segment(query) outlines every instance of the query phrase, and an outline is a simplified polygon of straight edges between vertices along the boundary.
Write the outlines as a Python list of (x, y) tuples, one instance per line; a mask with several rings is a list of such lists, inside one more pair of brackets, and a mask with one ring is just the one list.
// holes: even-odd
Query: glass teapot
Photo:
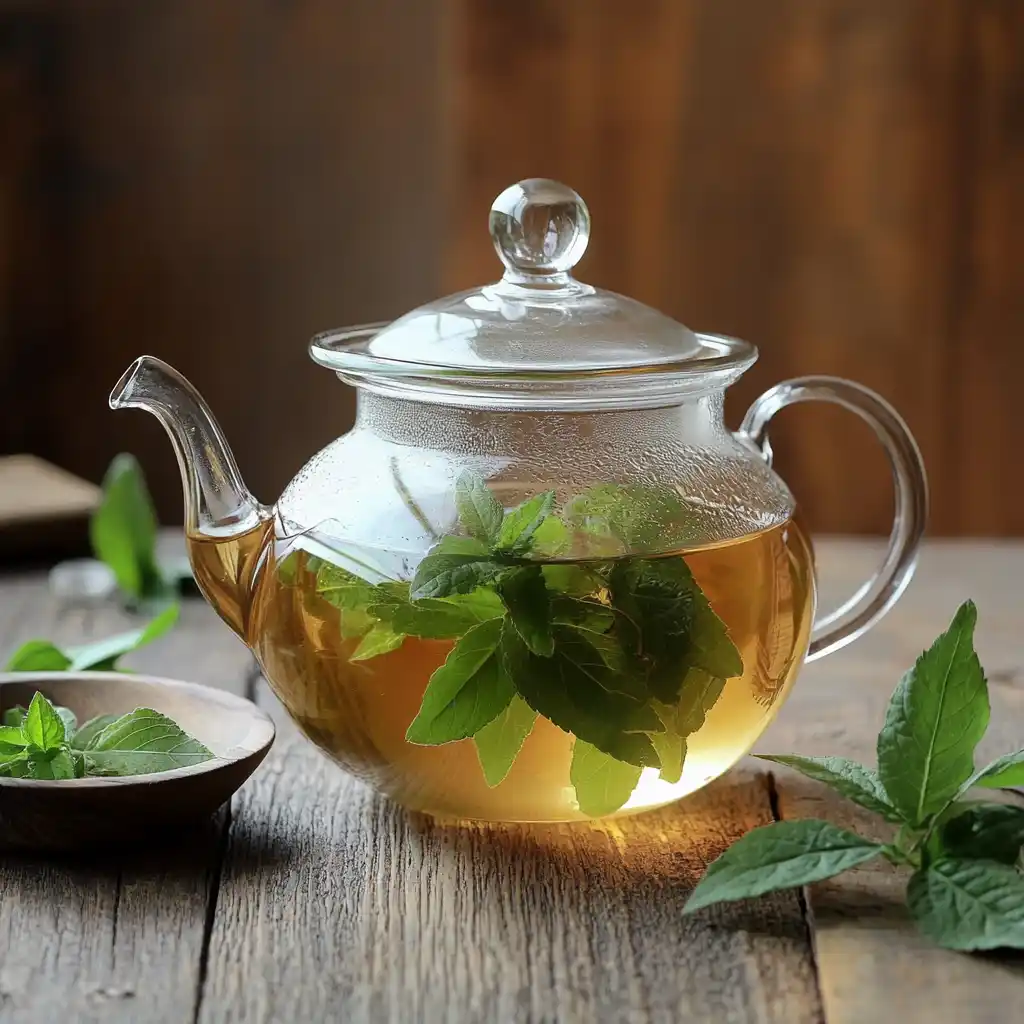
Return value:
[[(590, 216), (578, 194), (554, 181), (531, 178), (503, 191), (490, 210), (490, 232), (505, 271), (499, 282), (424, 305), (395, 321), (318, 335), (309, 346), (312, 358), (358, 389), (355, 427), (311, 458), (273, 508), (259, 504), (246, 489), (223, 434), (198, 392), (172, 368), (148, 355), (134, 362), (110, 394), (112, 408), (141, 407), (159, 417), (175, 446), (184, 482), (188, 547), (197, 582), (212, 605), (252, 649), (277, 696), (304, 733), (342, 767), (411, 809), (447, 817), (509, 821), (561, 821), (642, 810), (681, 798), (727, 770), (751, 748), (782, 704), (802, 663), (833, 652), (860, 635), (891, 607), (910, 580), (928, 509), (921, 455), (904, 422), (884, 400), (857, 384), (822, 376), (782, 382), (756, 400), (736, 434), (723, 425), (723, 391), (756, 361), (756, 348), (733, 338), (696, 334), (646, 305), (578, 281), (571, 272), (588, 244)], [(870, 423), (888, 453), (895, 481), (896, 518), (883, 567), (846, 605), (816, 622), (813, 552), (787, 485), (773, 472), (767, 427), (779, 408), (809, 399), (838, 403)]]

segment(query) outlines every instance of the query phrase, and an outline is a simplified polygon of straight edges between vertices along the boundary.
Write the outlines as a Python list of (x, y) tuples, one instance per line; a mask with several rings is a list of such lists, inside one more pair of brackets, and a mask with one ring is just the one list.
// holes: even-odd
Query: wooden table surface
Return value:
[[(1024, 958), (965, 955), (934, 949), (915, 935), (900, 901), (905, 878), (885, 863), (861, 868), (827, 884), (682, 916), (681, 909), (706, 864), (743, 831), (776, 818), (823, 815), (840, 824), (859, 820), (856, 810), (792, 774), (750, 760), (701, 793), (669, 809), (605, 824), (545, 827), (444, 827), (404, 813), (334, 768), (287, 723), (245, 649), (201, 602), (191, 601), (176, 632), (134, 657), (135, 667), (247, 693), (277, 716), (279, 737), (265, 764), (206, 831), (177, 849), (86, 860), (0, 859), (0, 1024), (87, 1021), (159, 1022), (478, 1021), (653, 1021), (866, 1024), (1003, 1024), (1024, 1015)], [(758, 749), (874, 758), (874, 737), (897, 677), (946, 624), (960, 601), (971, 595), (979, 605), (978, 645), (990, 682), (994, 716), (983, 755), (1019, 747), (1024, 739), (1024, 543), (929, 543), (916, 580), (896, 610), (859, 643), (805, 670), (794, 693)], [(125, 616), (116, 611), (57, 606), (41, 576), (0, 576), (0, 654), (33, 635), (75, 642), (122, 628)], [(879, 555), (876, 543), (832, 540), (819, 543), (823, 604), (852, 589)]]

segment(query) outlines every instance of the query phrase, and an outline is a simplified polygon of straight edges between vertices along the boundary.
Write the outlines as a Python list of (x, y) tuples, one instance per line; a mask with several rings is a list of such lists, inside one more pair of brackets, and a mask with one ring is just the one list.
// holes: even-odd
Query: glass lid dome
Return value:
[(373, 325), (318, 335), (310, 345), (312, 358), (351, 383), (391, 392), (410, 392), (408, 397), (462, 404), (548, 405), (581, 407), (645, 405), (664, 402), (669, 393), (727, 384), (754, 361), (757, 352), (748, 342), (699, 334), (641, 302), (576, 280), (572, 271), (586, 250), (590, 234), (590, 216), (584, 201), (569, 187), (549, 179), (528, 179), (506, 189), (493, 203), (490, 214), (490, 236), (506, 271), (498, 282), (448, 296), (418, 307), (388, 325)]

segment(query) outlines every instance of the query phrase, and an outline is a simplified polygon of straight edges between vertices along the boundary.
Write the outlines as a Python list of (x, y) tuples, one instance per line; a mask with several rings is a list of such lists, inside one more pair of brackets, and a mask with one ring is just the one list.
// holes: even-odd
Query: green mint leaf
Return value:
[(958, 610), (948, 630), (942, 634), (901, 679), (891, 699), (878, 743), (879, 776), (893, 806), (913, 825), (920, 825), (952, 799), (973, 773), (975, 747), (985, 732), (990, 717), (986, 681), (972, 642), (977, 615), (973, 602), (965, 602)]
[(570, 532), (561, 519), (554, 515), (549, 515), (537, 528), (532, 536), (531, 548), (535, 555), (540, 555), (551, 558), (562, 555), (569, 549), (571, 537)]
[(22, 752), (17, 754), (5, 755), (0, 755), (0, 777), (21, 778), (29, 777), (30, 772), (29, 761), (27, 752)]
[(71, 737), (77, 728), (77, 719), (73, 711), (66, 707), (55, 705), (54, 709), (64, 724), (66, 737)]
[(940, 946), (957, 950), (981, 950), (1007, 947), (1024, 948), (1024, 877), (1013, 867), (992, 861), (943, 858), (932, 863), (912, 876), (907, 889), (907, 900), (910, 911), (920, 931)]
[(488, 556), (490, 549), (487, 545), (475, 538), (456, 535), (449, 535), (441, 538), (430, 550), (429, 554), (471, 555)]
[(105, 728), (118, 719), (120, 716), (113, 714), (106, 714), (91, 718), (75, 731), (69, 742), (72, 750), (83, 751), (91, 749)]
[(68, 648), (67, 652), (71, 659), (68, 669), (72, 671), (97, 670), (111, 671), (115, 669), (119, 658), (150, 643), (168, 632), (177, 622), (179, 615), (179, 606), (172, 603), (143, 627), (131, 630), (84, 645)]
[(596, 601), (580, 599), (563, 594), (554, 594), (551, 598), (551, 616), (553, 622), (575, 626), (599, 633), (607, 633), (615, 623), (614, 611)]
[(138, 708), (128, 714), (123, 715), (105, 727), (85, 754), (86, 770), (87, 775), (111, 775), (124, 776), (148, 774), (190, 766), (212, 759), (213, 753), (196, 739), (190, 736), (168, 717), (152, 709)]
[(686, 914), (714, 903), (758, 896), (768, 892), (805, 885), (826, 879), (873, 858), (884, 850), (884, 846), (824, 821), (809, 819), (777, 822), (753, 829), (730, 847), (710, 865), (684, 908)]
[(19, 726), (1, 726), (0, 731), (0, 759), (18, 754), (28, 744), (23, 729)]
[(998, 758), (979, 772), (970, 782), (987, 788), (1006, 788), (1024, 786), (1024, 750), (1020, 750)]
[(630, 671), (628, 660), (616, 636), (592, 629), (585, 625), (571, 624), (564, 624), (560, 632), (564, 641), (568, 646), (567, 651), (571, 656), (573, 645), (582, 642), (597, 651), (605, 665), (612, 672), (612, 676), (602, 679), (604, 688), (633, 697), (639, 702), (647, 700), (647, 693), (644, 681)]
[(497, 592), (507, 609), (509, 617), (520, 637), (533, 653), (546, 657), (550, 656), (554, 650), (550, 599), (542, 572), (538, 565), (511, 570), (497, 584)]
[(500, 529), (497, 541), (494, 547), (496, 551), (520, 554), (530, 549), (533, 536), (544, 521), (551, 514), (555, 498), (554, 491), (547, 491), (524, 502), (506, 514)]
[(514, 695), (508, 706), (492, 721), (475, 733), (473, 739), (486, 782), (492, 788), (500, 784), (506, 777), (536, 721), (537, 714), (519, 695)]
[(24, 707), (19, 705), (3, 711), (2, 722), (3, 726), (16, 728), (20, 729), (28, 710)]
[(410, 597), (415, 600), (426, 598), (441, 598), (456, 594), (465, 594), (493, 581), (508, 568), (484, 556), (473, 554), (451, 554), (440, 553), (427, 555), (420, 563), (410, 588)]
[(470, 472), (464, 472), (457, 481), (455, 495), (455, 502), (459, 520), (470, 536), (489, 546), (495, 544), (504, 518), (504, 508), (491, 492), (483, 478)]
[(504, 664), (517, 692), (536, 711), (564, 730), (621, 760), (635, 765), (661, 767), (657, 753), (647, 733), (661, 731), (662, 725), (653, 709), (615, 688), (625, 683), (625, 677), (609, 669), (601, 654), (576, 630), (563, 626), (554, 626), (554, 651), (550, 657), (537, 656), (523, 643), (516, 630), (508, 626), (503, 630), (501, 647)]
[(1012, 865), (1016, 864), (1024, 846), (1024, 808), (1012, 805), (993, 803), (954, 805), (952, 816), (943, 821), (937, 831), (938, 847), (944, 855), (955, 858), (984, 859)]
[(691, 648), (687, 661), (688, 666), (698, 668), (713, 676), (726, 680), (742, 675), (744, 668), (740, 652), (731, 639), (725, 624), (712, 609), (705, 595), (691, 575), (693, 594), (693, 616), (690, 636)]
[(358, 611), (381, 601), (381, 595), (374, 585), (346, 570), (327, 562), (321, 562), (317, 570), (316, 591), (331, 604), (340, 610)]
[(41, 752), (48, 752), (59, 749), (66, 741), (64, 723), (52, 704), (47, 698), (37, 691), (33, 696), (22, 727), (23, 733), (28, 745)]
[(617, 760), (591, 744), (577, 738), (574, 743), (570, 772), (570, 780), (575, 790), (577, 803), (581, 812), (593, 818), (612, 813), (624, 805), (636, 787), (643, 768)]
[(157, 519), (141, 468), (133, 456), (122, 453), (113, 460), (104, 478), (102, 501), (90, 521), (90, 538), (95, 556), (110, 567), (121, 590), (133, 599), (167, 596), (167, 587), (156, 559)]
[(681, 660), (691, 647), (690, 630), (692, 622), (694, 585), (689, 570), (680, 558), (667, 558), (662, 560), (630, 559), (617, 563), (611, 573), (609, 584), (612, 605), (620, 617), (619, 631), (625, 649), (637, 663), (638, 669), (647, 677), (653, 695), (664, 702), (671, 703), (677, 698), (684, 673), (680, 668)]
[(803, 757), (795, 755), (754, 755), (761, 759), (781, 764), (794, 769), (810, 778), (828, 785), (852, 801), (892, 822), (902, 821), (901, 815), (890, 803), (876, 772), (856, 762), (840, 757)]
[(362, 661), (369, 660), (394, 650), (401, 646), (405, 639), (405, 633), (396, 632), (386, 625), (378, 623), (365, 634), (348, 660), (353, 661)]
[(726, 680), (709, 674), (701, 669), (690, 669), (685, 678), (681, 694), (676, 706), (676, 719), (675, 728), (681, 735), (689, 735), (701, 729), (705, 723), (707, 713), (714, 707), (723, 692)]
[(31, 778), (41, 780), (67, 780), (76, 778), (76, 771), (75, 762), (67, 745), (63, 745), (57, 750), (52, 752), (52, 756), (46, 757), (28, 757), (28, 774)]
[(564, 509), (564, 517), (571, 527), (597, 538), (614, 538), (618, 548), (630, 551), (686, 546), (700, 537), (700, 519), (672, 488), (637, 485), (599, 484), (570, 500)]
[(591, 569), (573, 563), (552, 563), (541, 566), (548, 587), (553, 591), (572, 597), (586, 598), (605, 587), (605, 581), (599, 573)]
[(407, 730), (406, 739), (411, 743), (435, 745), (471, 737), (499, 715), (511, 701), (514, 691), (497, 651), (502, 632), (502, 619), (492, 619), (477, 625), (462, 636), (449, 653), (444, 664), (431, 675), (424, 693), (419, 712)]
[(657, 701), (651, 702), (665, 727), (665, 732), (661, 735), (652, 734), (651, 738), (661, 758), (662, 763), (661, 780), (674, 784), (680, 780), (687, 752), (687, 738), (704, 726), (707, 714), (716, 703), (724, 690), (725, 680), (711, 676), (699, 669), (690, 669), (686, 675), (680, 696), (676, 704), (672, 705)]
[(663, 719), (666, 726), (664, 733), (651, 733), (650, 738), (658, 754), (662, 766), (659, 776), (661, 780), (671, 784), (678, 783), (681, 779), (687, 753), (687, 738), (676, 732), (674, 727)]
[(6, 666), (6, 671), (31, 671), (60, 672), (66, 670), (71, 665), (71, 659), (53, 643), (47, 640), (37, 639), (27, 641), (12, 654)]
[(501, 602), (491, 591), (480, 590), (471, 594), (447, 599), (422, 599), (415, 602), (388, 606), (370, 606), (370, 614), (389, 624), (394, 631), (426, 639), (440, 639), (457, 638), (482, 621), (502, 616), (505, 612)]

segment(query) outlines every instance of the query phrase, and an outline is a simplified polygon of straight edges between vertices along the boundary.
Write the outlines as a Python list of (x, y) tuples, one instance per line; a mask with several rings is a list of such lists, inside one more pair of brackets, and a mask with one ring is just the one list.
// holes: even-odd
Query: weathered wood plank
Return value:
[[(564, 179), (582, 194), (594, 215), (591, 243), (579, 273), (582, 279), (647, 301), (694, 328), (746, 337), (761, 348), (760, 363), (729, 392), (728, 405), (736, 422), (753, 396), (785, 376), (829, 372), (858, 379), (894, 401), (916, 433), (932, 472), (936, 528), (969, 532), (983, 515), (951, 494), (959, 468), (983, 442), (992, 445), (1012, 404), (987, 401), (970, 449), (955, 460), (952, 416), (960, 379), (949, 374), (948, 307), (957, 268), (951, 254), (956, 205), (960, 124), (951, 113), (963, 95), (961, 10), (983, 5), (955, 0), (671, 0), (527, 0), (513, 5), (458, 0), (459, 28), (453, 52), (458, 89), (453, 230), (446, 255), (446, 282), (461, 289), (494, 278), (496, 263), (482, 216), (495, 195), (518, 178), (540, 175)], [(781, 417), (773, 438), (781, 466), (814, 529), (881, 533), (889, 528), (891, 504), (883, 458), (873, 435), (839, 409), (805, 407)], [(1013, 354), (1018, 348), (999, 330), (1001, 305), (992, 301), (985, 331), (956, 341), (967, 360), (977, 353), (972, 336)], [(1012, 289), (1019, 231), (1005, 222), (1001, 250), (992, 249), (995, 280)], [(1020, 204), (1015, 165), (1008, 163), (989, 208), (996, 219)], [(989, 91), (1009, 109), (1013, 95), (1011, 55), (1020, 35), (1005, 38), (1003, 80)], [(1001, 145), (1009, 152), (1018, 119), (1004, 116)], [(1020, 359), (1004, 355), (1007, 370)]]
[(798, 902), (790, 893), (752, 905), (718, 908), (696, 918), (682, 918), (681, 907), (708, 860), (747, 829), (771, 819), (764, 777), (736, 775), (677, 808), (591, 827), (456, 827), (407, 814), (346, 776), (287, 729), (277, 750), (238, 798), (230, 833), (200, 1020), (545, 1021), (818, 1021), (820, 1014), (808, 941)]
[[(208, 908), (219, 870), (225, 822), (223, 815), (169, 850), (109, 855), (101, 859), (41, 860), (29, 857), (0, 859), (0, 1023), (33, 1024), (62, 1020), (191, 1024), (197, 1003)], [(133, 658), (137, 666), (243, 691), (251, 662), (245, 649), (200, 601), (186, 602), (179, 631)], [(93, 639), (138, 623), (111, 607), (75, 608), (58, 606), (40, 576), (0, 580), (0, 657), (29, 636), (45, 636), (67, 643)]]
[[(1024, 1002), (1024, 964), (1019, 957), (966, 955), (936, 947), (917, 933), (903, 902), (908, 873), (880, 860), (808, 889), (807, 897), (812, 915), (821, 996), (828, 1024), (862, 1024), (866, 1021), (898, 1021), (904, 1024), (969, 1021), (973, 1024), (1005, 1024)], [(891, 838), (886, 826), (873, 816), (782, 769), (777, 778), (780, 810), (784, 818), (821, 817), (882, 841)]]
[[(994, 542), (932, 542), (925, 546), (917, 577), (896, 610), (865, 639), (833, 657), (805, 669), (791, 698), (757, 749), (815, 754), (844, 754), (875, 764), (875, 742), (887, 702), (901, 674), (947, 625), (960, 601), (972, 596), (980, 607), (976, 644), (989, 678), (993, 714), (981, 757), (992, 756), (1024, 745), (1024, 665), (1019, 635), (1024, 550), (1019, 545)], [(899, 1021), (903, 1024), (970, 1021), (974, 1024), (1003, 1024), (1024, 1001), (1024, 969), (1017, 958), (969, 956), (939, 949), (917, 935), (903, 904), (906, 874), (881, 861), (809, 889), (821, 994), (828, 1024), (861, 1024), (865, 1021)], [(888, 836), (875, 818), (781, 768), (775, 775), (782, 817), (822, 817), (881, 839)], [(859, 585), (881, 545), (833, 541), (819, 545), (825, 606)]]

